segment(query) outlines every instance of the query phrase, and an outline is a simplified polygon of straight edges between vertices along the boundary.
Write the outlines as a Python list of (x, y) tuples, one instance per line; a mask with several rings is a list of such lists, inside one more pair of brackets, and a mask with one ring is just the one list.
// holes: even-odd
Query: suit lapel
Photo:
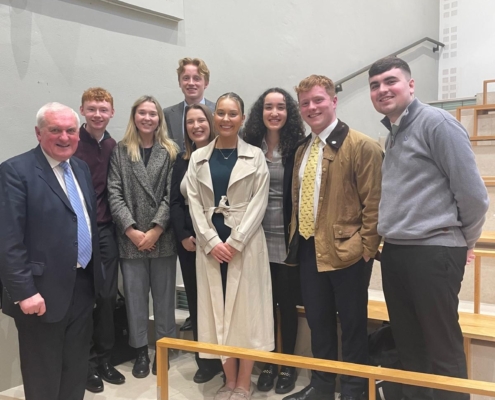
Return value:
[(205, 99), (205, 103), (208, 108), (212, 111), (212, 113), (214, 112), (216, 104), (207, 99)]
[(236, 164), (235, 164), (230, 177), (228, 188), (230, 188), (234, 183), (239, 181), (251, 174), (255, 173), (256, 169), (252, 162), (254, 155), (249, 145), (246, 144), (243, 140), (239, 138), (237, 147), (238, 153), (238, 158)]
[(37, 162), (36, 167), (38, 171), (38, 176), (45, 181), (48, 185), (53, 191), (62, 201), (70, 210), (74, 212), (67, 196), (63, 190), (59, 182), (46, 158), (42, 151), (39, 145), (35, 150), (35, 154)]
[(205, 147), (200, 149), (196, 150), (198, 157), (196, 164), (198, 164), (196, 176), (197, 180), (204, 186), (207, 187), (213, 194), (213, 185), (211, 177), (211, 173), (209, 164), (209, 160), (215, 147), (216, 139), (215, 139)]
[(172, 133), (175, 139), (179, 139), (183, 137), (183, 130), (182, 126), (183, 118), (184, 106), (184, 102), (182, 102), (173, 107), (171, 115), (171, 121)]
[(213, 193), (213, 185), (211, 177), (211, 173), (209, 163), (207, 160), (206, 162), (204, 162), (198, 167), (197, 172), (197, 178), (198, 182), (199, 182), (206, 187)]
[[(140, 160), (136, 162), (131, 162), (131, 166), (132, 170), (136, 177), (139, 183), (150, 196), (154, 199), (154, 195), (153, 190), (150, 184), (150, 178), (144, 164), (144, 160)], [(153, 148), (152, 153), (150, 159), (153, 155)]]

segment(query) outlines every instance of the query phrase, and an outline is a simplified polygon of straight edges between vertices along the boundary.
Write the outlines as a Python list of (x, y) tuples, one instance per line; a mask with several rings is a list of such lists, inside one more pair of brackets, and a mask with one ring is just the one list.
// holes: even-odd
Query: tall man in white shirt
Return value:
[(46, 399), (61, 400), (82, 400), (84, 396), (92, 324), (91, 318), (95, 297), (103, 285), (103, 271), (101, 266), (96, 219), (96, 200), (88, 165), (73, 156), (79, 142), (79, 117), (70, 107), (51, 102), (38, 111), (36, 131), (39, 147), (5, 161), (0, 167), (0, 219), (4, 227), (0, 230), (0, 276), (5, 287), (3, 312), (14, 318), (18, 331), (21, 366), (26, 400)]
[[(283, 193), (292, 198), (292, 213), (289, 236), (289, 249), (286, 264), (300, 266), (302, 293), (307, 318), (310, 329), (313, 355), (318, 358), (336, 360), (338, 355), (337, 318), (338, 313), (342, 329), (342, 359), (347, 362), (368, 364), (367, 317), (368, 288), (373, 260), (381, 238), (377, 235), (378, 207), (380, 197), (382, 152), (378, 143), (365, 135), (350, 128), (336, 117), (337, 99), (333, 82), (325, 76), (311, 75), (300, 82), (296, 88), (302, 117), (311, 129), (311, 134), (300, 143), (295, 155), (291, 193)], [(287, 396), (284, 400), (333, 400), (335, 392), (335, 374), (312, 371), (311, 384), (298, 393)], [(341, 400), (359, 400), (367, 385), (364, 379), (351, 376), (341, 376)]]

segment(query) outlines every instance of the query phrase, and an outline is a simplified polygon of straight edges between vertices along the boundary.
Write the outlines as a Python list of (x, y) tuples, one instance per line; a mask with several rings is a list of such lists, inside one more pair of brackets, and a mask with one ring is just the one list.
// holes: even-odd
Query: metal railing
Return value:
[[(429, 37), (425, 37), (421, 39), (392, 53), (387, 56), (396, 56), (410, 49), (415, 47), (424, 42), (430, 42), (436, 45), (431, 51), (435, 52), (439, 51), (440, 47), (444, 47), (444, 44), (436, 40)], [(335, 82), (335, 88), (337, 93), (343, 91), (342, 84), (367, 71), (368, 71), (372, 64), (370, 64), (349, 75)]]

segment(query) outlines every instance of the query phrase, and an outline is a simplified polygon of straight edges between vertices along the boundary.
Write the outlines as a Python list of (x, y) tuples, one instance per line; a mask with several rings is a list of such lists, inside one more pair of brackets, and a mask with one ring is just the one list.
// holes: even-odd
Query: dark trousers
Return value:
[[(187, 297), (193, 333), (194, 340), (198, 341), (197, 316), (197, 292), (196, 269), (196, 253), (187, 251), (180, 242), (177, 246), (179, 260), (184, 284)], [(204, 370), (218, 370), (222, 369), (221, 362), (219, 359), (204, 359), (200, 358), (198, 353), (195, 353), (195, 358), (199, 369)]]
[(278, 306), (280, 313), (280, 322), (282, 341), (282, 352), (286, 354), (294, 354), (298, 327), (298, 322), (297, 305), (302, 305), (301, 296), (299, 267), (294, 267), (276, 263), (270, 263), (270, 268), (272, 283), (272, 289), (275, 325), (275, 339), (277, 336), (277, 330), (278, 328), (276, 307)]
[[(382, 254), (381, 260), (383, 287), (394, 338), (403, 367), (408, 370), (463, 378), (467, 378), (466, 361), (463, 346), (463, 336), (458, 321), (458, 295), (463, 277), (467, 253), (467, 248), (452, 248), (441, 246), (410, 246), (385, 243)], [(461, 394), (406, 385), (403, 390), (406, 400), (448, 400), (464, 400), (470, 398), (469, 394)]]
[[(314, 236), (307, 240), (300, 236), (299, 249), (299, 255), (302, 295), (308, 323), (311, 330), (311, 340), (313, 357), (330, 360), (338, 360), (337, 312), (341, 323), (342, 361), (360, 364), (368, 364), (367, 312), (368, 290), (373, 260), (366, 262), (362, 259), (349, 267), (334, 271), (324, 272), (317, 272)], [(342, 395), (354, 396), (359, 398), (366, 388), (367, 380), (362, 378), (343, 375), (341, 379), (341, 391)], [(317, 371), (312, 371), (311, 385), (319, 389), (330, 393), (335, 391), (335, 374)]]
[(20, 360), (26, 400), (82, 400), (84, 396), (88, 363), (87, 365), (92, 327), (91, 313), (94, 305), (93, 277), (91, 273), (85, 270), (78, 269), (72, 300), (66, 315), (62, 320), (56, 323), (41, 323), (36, 315), (24, 316), (15, 319), (19, 340)]
[(115, 342), (114, 317), (114, 311), (116, 303), (118, 276), (118, 259), (119, 255), (115, 232), (115, 227), (113, 223), (98, 226), (99, 234), (99, 243), (102, 263), (103, 263), (106, 277), (102, 291), (97, 295), (96, 302), (96, 306), (93, 311), (93, 321), (94, 327), (89, 362), (90, 370), (105, 362), (110, 362), (111, 352)]

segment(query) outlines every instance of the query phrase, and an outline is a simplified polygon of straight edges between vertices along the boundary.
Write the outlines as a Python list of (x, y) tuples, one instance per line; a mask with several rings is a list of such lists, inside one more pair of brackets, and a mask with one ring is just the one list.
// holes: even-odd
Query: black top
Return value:
[(180, 190), (181, 181), (183, 180), (188, 168), (189, 160), (183, 160), (184, 151), (178, 155), (174, 165), (171, 181), (171, 185), (170, 202), (171, 202), (170, 211), (171, 222), (178, 242), (195, 235), (193, 226), (188, 206), (185, 203), (185, 199)]
[[(219, 205), (222, 196), (226, 195), (231, 173), (237, 160), (237, 149), (214, 149), (209, 162), (215, 202), (215, 206)], [(212, 222), (215, 227), (220, 238), (224, 243), (230, 235), (232, 229), (224, 224), (224, 216), (220, 213), (213, 213)]]
[(151, 154), (152, 151), (152, 147), (148, 148), (140, 148), (141, 152), (141, 154), (145, 167), (147, 167)]

